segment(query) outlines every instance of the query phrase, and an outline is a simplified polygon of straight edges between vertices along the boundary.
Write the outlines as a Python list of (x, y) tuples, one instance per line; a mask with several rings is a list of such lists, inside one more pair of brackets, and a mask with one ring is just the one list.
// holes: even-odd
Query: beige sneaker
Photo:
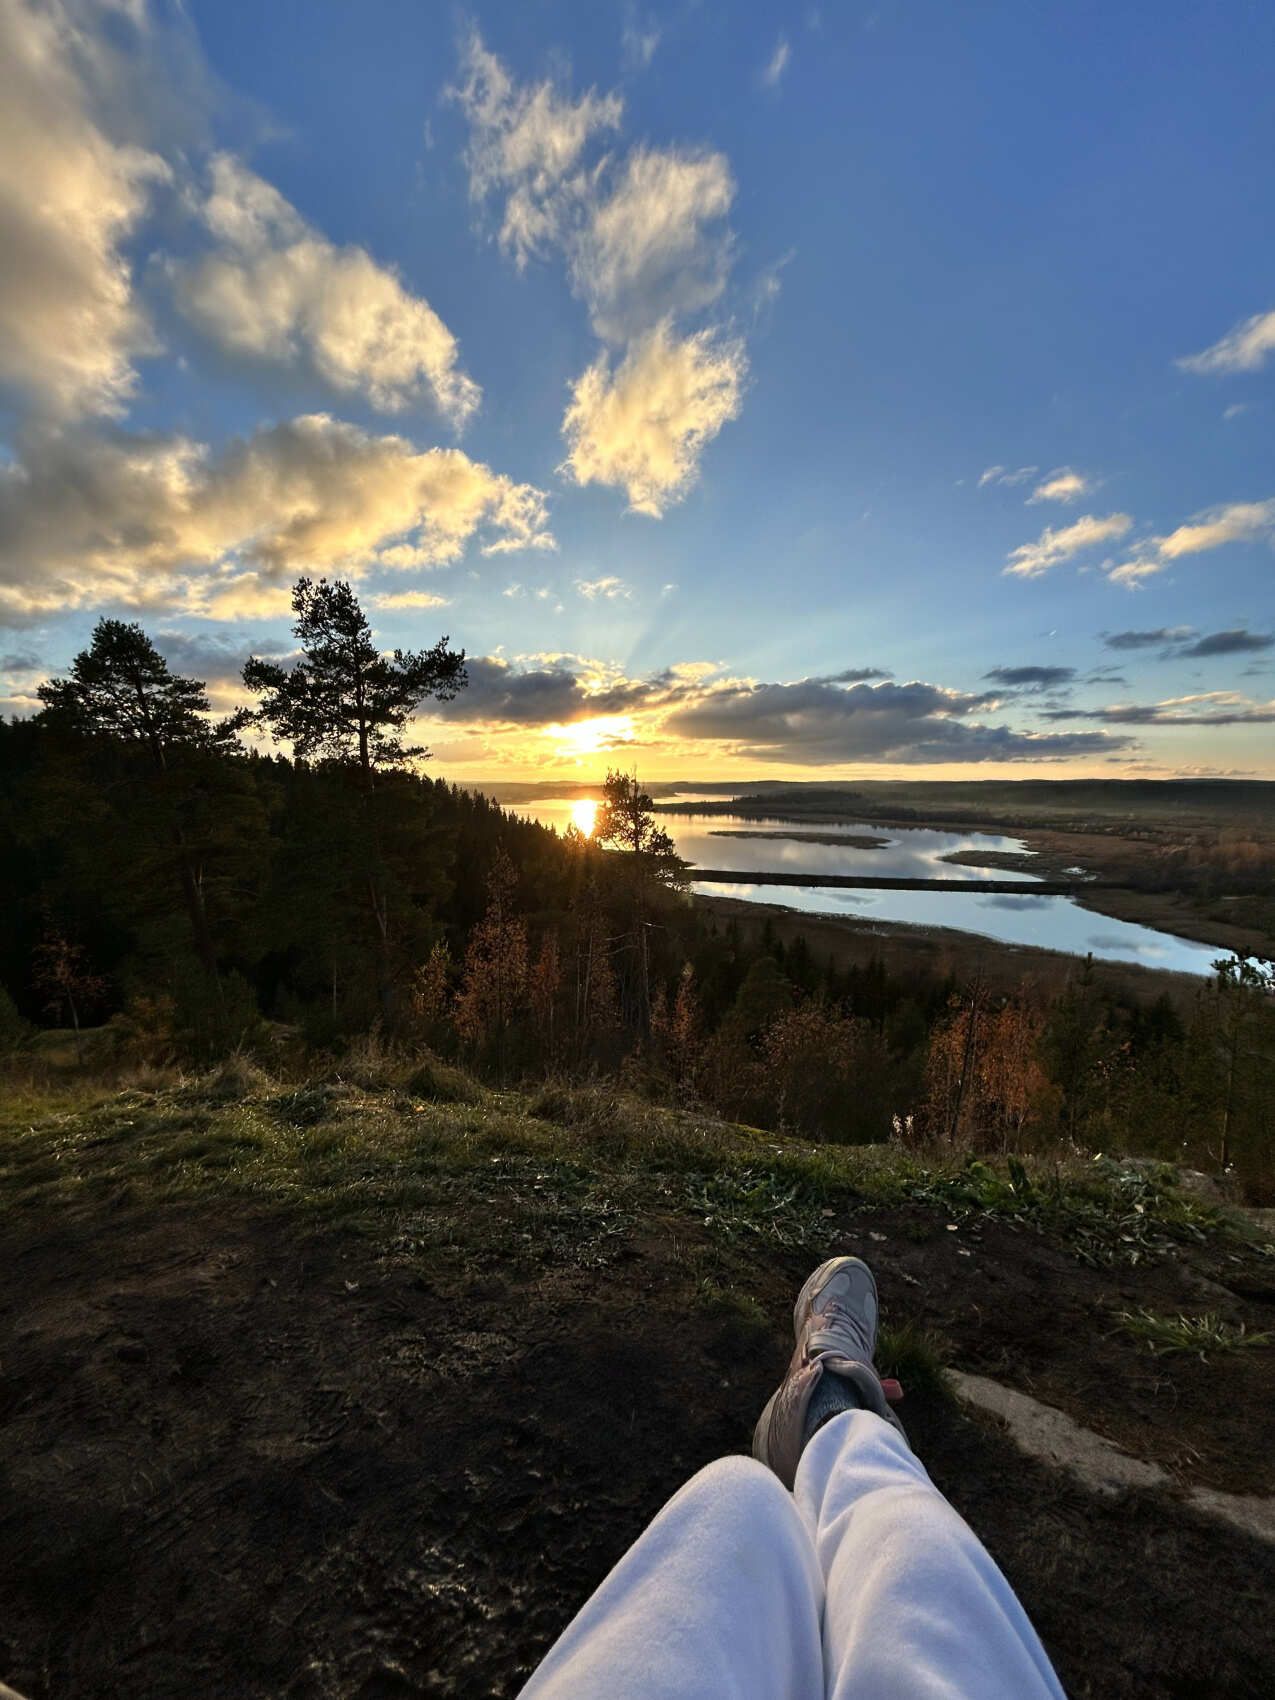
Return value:
[[(794, 1309), (795, 1350), (786, 1375), (760, 1416), (754, 1435), (753, 1456), (770, 1467), (791, 1490), (803, 1448), (821, 1422), (841, 1410), (868, 1409), (891, 1424), (906, 1439), (905, 1431), (890, 1407), (873, 1363), (879, 1310), (876, 1283), (869, 1267), (859, 1258), (844, 1256), (825, 1261), (804, 1283)], [(826, 1373), (838, 1378), (836, 1398), (818, 1400), (821, 1412), (812, 1412), (812, 1400)]]

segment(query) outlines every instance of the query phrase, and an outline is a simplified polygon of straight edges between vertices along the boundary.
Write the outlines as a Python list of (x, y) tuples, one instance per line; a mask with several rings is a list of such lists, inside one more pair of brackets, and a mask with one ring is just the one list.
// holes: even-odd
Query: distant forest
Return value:
[[(559, 835), (415, 768), (425, 753), (403, 741), (418, 706), (464, 689), (464, 657), (442, 640), (428, 651), (381, 654), (349, 585), (301, 580), (294, 591), (298, 662), (249, 661), (243, 678), (257, 706), (217, 722), (202, 683), (174, 674), (140, 626), (104, 619), (63, 677), (42, 686), (39, 714), (0, 726), (0, 874), (8, 900), (0, 951), (0, 1045), (13, 1069), (40, 1067), (40, 1029), (72, 1030), (95, 1067), (205, 1066), (230, 1053), (339, 1061), (366, 1036), (427, 1068), (461, 1068), (496, 1084), (602, 1078), (667, 1102), (705, 1104), (738, 1121), (834, 1141), (893, 1140), (983, 1152), (1120, 1149), (1236, 1174), (1252, 1199), (1275, 1199), (1275, 1010), (1264, 965), (1236, 957), (1190, 998), (1114, 996), (1081, 961), (1063, 989), (1046, 997), (1030, 983), (994, 996), (979, 980), (892, 975), (879, 959), (842, 969), (764, 930), (750, 944), (687, 897), (685, 872), (647, 794), (626, 774), (609, 774), (594, 836)], [(252, 726), (288, 754), (264, 755), (241, 740)]]

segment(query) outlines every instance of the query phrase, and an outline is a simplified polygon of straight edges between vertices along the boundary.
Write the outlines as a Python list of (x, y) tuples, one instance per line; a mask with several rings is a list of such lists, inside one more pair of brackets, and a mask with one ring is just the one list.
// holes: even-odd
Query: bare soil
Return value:
[[(643, 1216), (600, 1271), (545, 1250), (514, 1262), (479, 1234), (462, 1261), (425, 1264), (289, 1212), (224, 1201), (138, 1205), (124, 1201), (0, 1217), (5, 1282), (0, 1299), (0, 1674), (33, 1700), (147, 1697), (511, 1696), (579, 1605), (676, 1486), (710, 1458), (747, 1447), (754, 1417), (785, 1363), (791, 1295), (812, 1257), (766, 1245), (722, 1246), (686, 1217)], [(1274, 1351), (1262, 1347), (1218, 1365), (1152, 1357), (1113, 1324), (1124, 1305), (1218, 1310), (1253, 1327), (1275, 1325), (1271, 1262), (1220, 1240), (1149, 1269), (1106, 1272), (1082, 1266), (1064, 1249), (997, 1223), (950, 1232), (941, 1216), (909, 1206), (857, 1211), (828, 1223), (828, 1250), (861, 1248), (876, 1264), (887, 1314), (940, 1328), (960, 1366), (1028, 1389), (1186, 1482), (1257, 1492), (1275, 1490)], [(903, 1405), (914, 1445), (1016, 1585), (1073, 1697), (1269, 1697), (1275, 1668), (1275, 1549), (1188, 1509), (1164, 1490), (1102, 1498), (1020, 1453), (1001, 1431), (934, 1393)], [(761, 1308), (706, 1305), (700, 1289), (705, 1258)]]

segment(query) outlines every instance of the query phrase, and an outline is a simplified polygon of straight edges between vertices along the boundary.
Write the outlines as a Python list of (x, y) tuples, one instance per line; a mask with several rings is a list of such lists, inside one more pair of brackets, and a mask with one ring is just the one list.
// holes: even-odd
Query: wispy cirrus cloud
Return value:
[(1012, 551), (1003, 570), (1007, 575), (1031, 578), (1042, 576), (1052, 568), (1091, 548), (1120, 538), (1127, 534), (1134, 524), (1130, 515), (1117, 513), (1103, 517), (1084, 515), (1068, 526), (1058, 529), (1047, 527), (1035, 541), (1021, 545)]
[(663, 32), (655, 16), (641, 14), (631, 2), (627, 8), (621, 35), (622, 55), (625, 68), (631, 71), (641, 71), (649, 67), (661, 42)]
[(1214, 344), (1198, 353), (1180, 358), (1176, 363), (1181, 369), (1200, 375), (1226, 375), (1260, 370), (1275, 351), (1275, 309), (1255, 314), (1237, 324)]
[(427, 301), (409, 291), (393, 269), (380, 264), (361, 246), (337, 247), (311, 227), (275, 188), (233, 156), (223, 153), (211, 160), (209, 188), (198, 212), (217, 246), (194, 263), (172, 266), (177, 305), (199, 331), (225, 352), (263, 362), (307, 369), (336, 392), (365, 397), (380, 411), (397, 412), (425, 396), (452, 425), (462, 428), (479, 405), (481, 389), (460, 367), (458, 341)]
[(998, 464), (984, 469), (977, 482), (978, 489), (998, 485), (1012, 487), (1025, 483), (1038, 475), (1040, 468), (1034, 465), (1011, 469)]
[(781, 34), (761, 74), (762, 84), (769, 88), (778, 87), (791, 61), (791, 46), (787, 37)]

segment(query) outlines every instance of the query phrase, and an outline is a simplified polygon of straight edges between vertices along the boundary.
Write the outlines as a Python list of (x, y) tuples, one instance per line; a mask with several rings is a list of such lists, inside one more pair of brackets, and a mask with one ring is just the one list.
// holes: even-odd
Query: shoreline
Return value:
[[(802, 935), (813, 953), (834, 959), (841, 968), (881, 956), (895, 972), (950, 973), (959, 980), (971, 970), (979, 971), (995, 990), (1010, 991), (1027, 978), (1047, 987), (1060, 987), (1084, 964), (1084, 956), (1043, 946), (1011, 943), (958, 928), (799, 910), (782, 905), (707, 893), (694, 893), (691, 900), (705, 911), (754, 935), (764, 933), (767, 923), (786, 946)], [(1096, 981), (1146, 1001), (1163, 994), (1186, 1007), (1207, 978), (1178, 970), (1097, 957), (1091, 959)]]

